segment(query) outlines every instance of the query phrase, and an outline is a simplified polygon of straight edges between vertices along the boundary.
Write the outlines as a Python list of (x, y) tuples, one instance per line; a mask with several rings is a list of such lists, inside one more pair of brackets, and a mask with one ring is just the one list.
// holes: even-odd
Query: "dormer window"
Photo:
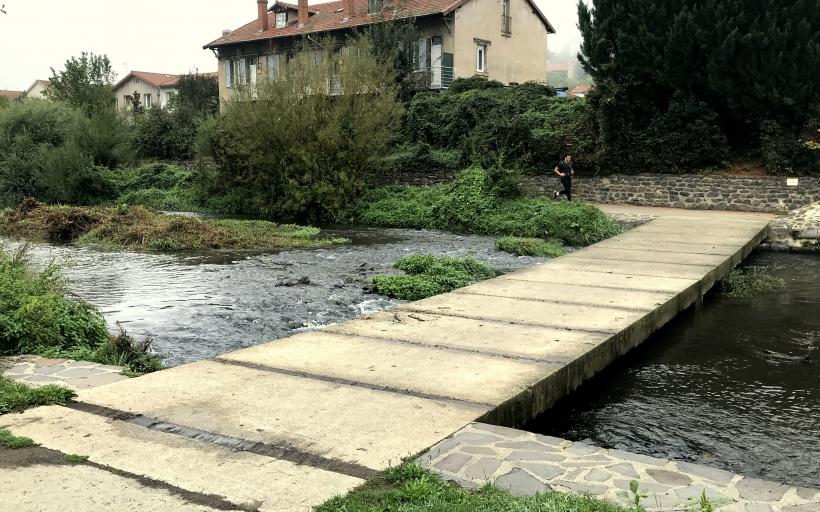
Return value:
[(277, 13), (276, 14), (276, 28), (283, 28), (286, 26), (287, 22), (287, 12), (279, 12)]
[(372, 14), (381, 13), (383, 6), (383, 0), (368, 0), (368, 14)]

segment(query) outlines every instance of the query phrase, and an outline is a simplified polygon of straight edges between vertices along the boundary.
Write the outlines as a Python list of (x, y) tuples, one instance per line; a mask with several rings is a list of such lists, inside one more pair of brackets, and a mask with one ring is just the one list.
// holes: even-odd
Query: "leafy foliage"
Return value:
[(51, 84), (44, 93), (48, 99), (57, 102), (61, 102), (81, 110), (89, 116), (95, 113), (113, 108), (113, 83), (116, 76), (111, 67), (110, 59), (105, 55), (99, 55), (83, 52), (80, 57), (72, 57), (66, 61), (64, 71), (58, 72), (52, 68)]
[(552, 237), (572, 246), (585, 246), (605, 239), (619, 232), (618, 226), (592, 205), (575, 202), (558, 202), (542, 198), (506, 199), (499, 197), (489, 174), (479, 168), (471, 168), (461, 173), (453, 183), (428, 187), (388, 187), (369, 190), (357, 202), (348, 214), (349, 220), (378, 226), (437, 229), (492, 235), (527, 237)]
[(115, 336), (109, 335), (104, 318), (96, 308), (71, 296), (67, 289), (65, 279), (60, 275), (58, 267), (50, 265), (43, 270), (36, 270), (28, 260), (24, 248), (14, 253), (0, 250), (0, 354), (39, 354), (49, 357), (64, 357), (125, 366), (137, 373), (152, 371), (162, 368), (160, 360), (150, 352), (150, 341), (136, 342), (122, 330)]
[(371, 285), (374, 291), (395, 298), (407, 300), (417, 300), (457, 289), (474, 282), (491, 278), (497, 275), (493, 269), (478, 260), (471, 258), (436, 257), (431, 255), (417, 255), (401, 258), (393, 265), (396, 269), (404, 271), (408, 275), (377, 275), (372, 281)]
[(561, 256), (566, 254), (566, 250), (561, 243), (553, 240), (545, 240), (538, 238), (505, 237), (496, 241), (496, 248), (500, 251), (506, 252), (520, 256), (547, 257), (552, 258)]
[(586, 70), (595, 78), (596, 90), (589, 96), (599, 124), (602, 146), (611, 164), (633, 169), (683, 170), (722, 163), (731, 149), (747, 151), (762, 147), (770, 171), (788, 172), (817, 170), (817, 159), (810, 159), (798, 142), (801, 131), (817, 117), (820, 86), (820, 6), (816, 0), (801, 0), (785, 3), (762, 2), (758, 0), (664, 1), (637, 0), (627, 3), (611, 0), (594, 0), (591, 7), (579, 2), (579, 25), (583, 38), (581, 59)]
[(227, 195), (234, 192), (244, 197), (243, 210), (283, 219), (320, 219), (329, 217), (348, 205), (361, 191), (368, 176), (385, 153), (397, 130), (401, 114), (401, 106), (397, 99), (394, 68), (373, 57), (369, 39), (359, 36), (338, 52), (329, 41), (316, 48), (304, 49), (282, 67), (277, 79), (259, 85), (256, 91), (238, 91), (234, 99), (226, 105), (223, 115), (208, 124), (203, 135), (202, 149), (206, 155), (213, 158), (217, 167), (211, 181), (211, 191), (217, 195)]

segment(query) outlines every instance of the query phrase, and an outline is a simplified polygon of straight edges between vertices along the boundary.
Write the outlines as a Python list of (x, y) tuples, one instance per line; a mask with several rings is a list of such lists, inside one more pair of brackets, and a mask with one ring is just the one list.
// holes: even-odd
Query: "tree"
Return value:
[(219, 90), (218, 79), (212, 75), (190, 74), (181, 77), (177, 84), (177, 94), (172, 101), (172, 108), (177, 109), (183, 109), (195, 115), (212, 115), (218, 113), (219, 109)]
[[(616, 160), (637, 165), (654, 160), (651, 154), (631, 158), (650, 140), (658, 141), (656, 155), (661, 165), (688, 167), (721, 163), (729, 148), (752, 151), (779, 137), (771, 137), (772, 130), (794, 142), (817, 112), (820, 95), (820, 0), (773, 2), (761, 0), (628, 0), (593, 0), (593, 8), (579, 1), (579, 27), (584, 38), (579, 58), (596, 83), (597, 90), (590, 97), (600, 122), (602, 140)], [(686, 153), (699, 152), (703, 157), (686, 159)], [(664, 135), (663, 141), (654, 137)]]
[(141, 101), (141, 96), (140, 92), (135, 90), (132, 94), (127, 97), (127, 98), (130, 103), (132, 116), (135, 118), (144, 112), (144, 108)]
[(416, 19), (412, 17), (405, 17), (396, 20), (380, 22), (369, 25), (364, 33), (371, 42), (371, 51), (380, 63), (392, 66), (395, 72), (396, 83), (399, 88), (399, 96), (402, 101), (407, 101), (418, 91), (426, 90), (431, 82), (429, 73), (419, 72), (417, 64), (418, 54), (418, 33), (416, 25)]
[(351, 40), (338, 52), (329, 40), (317, 46), (305, 47), (281, 68), (277, 79), (259, 84), (256, 91), (241, 90), (226, 104), (222, 115), (210, 122), (203, 134), (203, 153), (215, 160), (217, 170), (210, 184), (215, 192), (235, 198), (240, 204), (236, 209), (281, 219), (314, 220), (329, 219), (351, 203), (364, 187), (368, 176), (373, 172), (398, 131), (402, 109), (398, 100), (394, 67), (374, 57), (370, 40), (362, 35)]
[(51, 86), (45, 91), (46, 97), (53, 101), (63, 102), (69, 105), (79, 108), (89, 116), (102, 110), (113, 108), (114, 104), (113, 93), (113, 84), (116, 76), (112, 69), (109, 58), (105, 55), (99, 55), (83, 52), (80, 57), (73, 57), (66, 61), (64, 71), (58, 72), (52, 68)]

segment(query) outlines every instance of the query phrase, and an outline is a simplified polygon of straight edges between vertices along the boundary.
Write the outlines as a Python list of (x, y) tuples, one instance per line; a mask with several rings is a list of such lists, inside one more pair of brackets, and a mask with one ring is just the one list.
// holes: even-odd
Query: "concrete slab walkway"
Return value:
[(497, 279), (327, 328), (150, 375), (79, 392), (78, 402), (66, 407), (37, 408), (22, 415), (0, 417), (0, 427), (30, 437), (48, 449), (91, 456), (90, 461), (157, 480), (175, 488), (217, 495), (245, 510), (306, 510), (350, 489), (404, 457), (418, 454), (476, 420), (516, 427), (546, 409), (695, 302), (762, 240), (771, 216), (725, 212), (699, 212), (651, 209), (655, 219), (606, 242)]

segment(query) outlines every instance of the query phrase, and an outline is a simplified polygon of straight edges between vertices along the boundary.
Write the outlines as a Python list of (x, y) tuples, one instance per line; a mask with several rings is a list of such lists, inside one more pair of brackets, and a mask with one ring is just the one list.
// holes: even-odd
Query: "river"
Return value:
[(299, 331), (351, 319), (362, 314), (382, 310), (401, 302), (363, 291), (364, 286), (375, 274), (393, 272), (392, 265), (397, 258), (413, 254), (429, 254), (455, 256), (474, 256), (499, 270), (506, 271), (532, 265), (537, 259), (510, 255), (494, 250), (495, 238), (420, 230), (344, 227), (323, 231), (323, 236), (351, 238), (351, 245), (312, 250), (289, 250), (276, 253), (266, 252), (205, 251), (174, 254), (109, 251), (44, 244), (31, 244), (30, 255), (40, 265), (53, 260), (62, 265), (73, 293), (100, 308), (113, 330), (117, 321), (134, 337), (153, 337), (153, 348), (169, 367), (210, 358), (242, 348), (278, 339)]
[(527, 430), (653, 456), (696, 462), (752, 476), (820, 488), (820, 257), (758, 252), (747, 261), (751, 265), (764, 266), (786, 281), (785, 289), (743, 299), (710, 294), (702, 307), (681, 315), (652, 338), (529, 425)]

